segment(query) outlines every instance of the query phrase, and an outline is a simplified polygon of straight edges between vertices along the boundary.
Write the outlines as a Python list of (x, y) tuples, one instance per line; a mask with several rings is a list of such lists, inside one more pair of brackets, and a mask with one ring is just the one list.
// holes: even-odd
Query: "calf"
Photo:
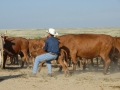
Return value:
[[(41, 38), (43, 39), (29, 39), (29, 52), (32, 58), (33, 57), (34, 58), (38, 55), (46, 53), (42, 48), (44, 46), (44, 42), (46, 38)], [(67, 60), (66, 62), (67, 58), (67, 55), (65, 54), (67, 54), (65, 50), (61, 49), (60, 50), (60, 55), (59, 55), (57, 60), (64, 69), (64, 71), (65, 75), (69, 74), (68, 66), (67, 65)], [(40, 65), (39, 69), (37, 70), (40, 71), (42, 67), (45, 62), (42, 62)], [(33, 62), (34, 64), (34, 61)]]

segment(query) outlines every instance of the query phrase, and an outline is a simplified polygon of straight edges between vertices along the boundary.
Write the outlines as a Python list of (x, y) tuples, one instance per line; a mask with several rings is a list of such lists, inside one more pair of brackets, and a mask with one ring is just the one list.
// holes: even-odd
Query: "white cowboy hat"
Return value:
[(55, 31), (56, 30), (52, 28), (48, 28), (50, 29), (45, 32), (52, 34), (50, 35), (55, 35), (55, 36), (59, 34)]

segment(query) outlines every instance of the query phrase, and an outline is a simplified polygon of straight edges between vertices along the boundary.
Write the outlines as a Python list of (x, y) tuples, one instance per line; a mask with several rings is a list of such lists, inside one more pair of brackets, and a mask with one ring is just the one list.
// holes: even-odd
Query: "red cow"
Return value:
[(105, 63), (105, 67), (103, 72), (105, 75), (107, 71), (111, 60), (110, 61), (109, 54), (109, 53), (111, 49), (113, 46), (113, 38), (111, 36), (102, 34), (70, 34), (66, 35), (60, 36), (58, 38), (60, 43), (60, 47), (66, 50), (66, 52), (67, 50), (69, 57), (70, 55), (73, 62), (73, 70), (76, 70), (76, 57), (88, 58), (89, 59), (100, 56), (102, 57)]
[(20, 37), (9, 37), (11, 38), (6, 37), (5, 39), (4, 50), (4, 59), (3, 68), (5, 68), (6, 58), (7, 60), (7, 55), (11, 56), (15, 56), (19, 54), (20, 54), (20, 55), (22, 59), (22, 63), (21, 67), (23, 67), (25, 59), (27, 63), (27, 67), (28, 65), (29, 56), (28, 53), (29, 55), (28, 51), (28, 47), (29, 43), (27, 39)]

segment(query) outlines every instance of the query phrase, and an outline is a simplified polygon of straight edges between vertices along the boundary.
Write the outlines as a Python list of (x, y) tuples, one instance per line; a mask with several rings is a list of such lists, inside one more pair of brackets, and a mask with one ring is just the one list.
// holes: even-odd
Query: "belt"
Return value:
[(53, 55), (58, 55), (58, 54), (50, 52), (49, 53)]

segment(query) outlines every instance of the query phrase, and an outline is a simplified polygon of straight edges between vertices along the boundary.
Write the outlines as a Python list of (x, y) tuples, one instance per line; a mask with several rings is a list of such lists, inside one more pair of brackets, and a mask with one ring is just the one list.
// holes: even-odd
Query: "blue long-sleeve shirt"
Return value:
[(48, 38), (47, 38), (45, 42), (45, 46), (42, 48), (47, 52), (51, 52), (52, 53), (59, 54), (59, 43), (57, 39), (52, 36)]

